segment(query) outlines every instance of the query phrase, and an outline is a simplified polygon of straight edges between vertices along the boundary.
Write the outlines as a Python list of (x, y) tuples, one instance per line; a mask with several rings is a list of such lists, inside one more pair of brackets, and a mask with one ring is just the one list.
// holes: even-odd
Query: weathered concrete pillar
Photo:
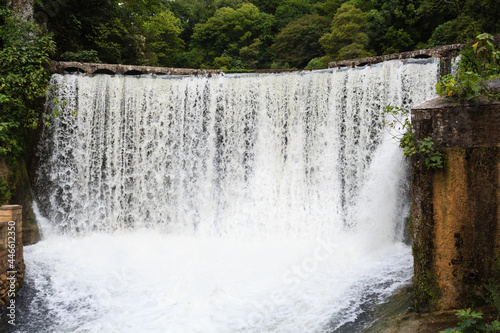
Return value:
[(18, 205), (5, 205), (0, 207), (0, 306), (11, 304), (11, 300), (17, 291), (22, 286), (24, 275), (24, 268), (22, 234), (22, 206)]
[(435, 99), (414, 108), (411, 113), (413, 129), (418, 139), (432, 137), (436, 146), (444, 155), (444, 169), (428, 170), (422, 157), (416, 156), (412, 158), (411, 192), (412, 198), (411, 218), (412, 224), (414, 263), (415, 307), (418, 312), (456, 309), (481, 305), (485, 303), (485, 285), (492, 279), (498, 279), (500, 276), (493, 271), (495, 267), (499, 268), (500, 248), (500, 232), (499, 228), (500, 212), (498, 205), (500, 201), (500, 102), (483, 101), (461, 105), (451, 102), (447, 99)]

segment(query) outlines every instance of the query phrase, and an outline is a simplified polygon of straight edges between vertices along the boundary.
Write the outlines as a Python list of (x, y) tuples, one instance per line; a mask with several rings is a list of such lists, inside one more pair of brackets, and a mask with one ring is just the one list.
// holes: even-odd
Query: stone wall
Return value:
[(89, 63), (71, 62), (51, 61), (51, 69), (53, 73), (76, 72), (91, 74), (111, 74), (134, 75), (138, 75), (145, 74), (149, 75), (153, 74), (158, 75), (209, 75), (221, 73), (221, 70), (205, 69), (168, 68), (164, 67), (157, 67), (115, 64)]
[(416, 107), (412, 111), (412, 125), (417, 138), (433, 137), (435, 147), (443, 153), (444, 161), (444, 169), (428, 170), (422, 157), (416, 156), (412, 157), (411, 193), (412, 197), (411, 219), (412, 223), (414, 263), (415, 309), (420, 312), (455, 309), (480, 306), (485, 303), (485, 287), (492, 278), (498, 282), (500, 275), (494, 271), (499, 268), (500, 242), (500, 232), (499, 228), (500, 212), (498, 205), (500, 201), (500, 102), (492, 102), (485, 100), (459, 105), (446, 99), (439, 98)]
[(328, 68), (352, 67), (376, 64), (384, 61), (400, 59), (421, 58), (446, 58), (456, 56), (465, 44), (452, 44), (428, 49), (424, 49), (405, 52), (394, 54), (354, 59), (332, 62), (328, 64)]
[(0, 306), (8, 306), (14, 302), (13, 297), (17, 291), (22, 286), (24, 275), (24, 268), (22, 236), (22, 207), (19, 205), (5, 205), (0, 207)]

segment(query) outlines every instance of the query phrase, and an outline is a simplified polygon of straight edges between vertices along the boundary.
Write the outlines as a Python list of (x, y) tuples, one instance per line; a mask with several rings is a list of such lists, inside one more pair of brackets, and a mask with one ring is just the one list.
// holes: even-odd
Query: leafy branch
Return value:
[(440, 333), (481, 333), (500, 332), (500, 322), (496, 320), (490, 324), (482, 323), (483, 315), (481, 312), (475, 312), (470, 309), (464, 310), (457, 310), (456, 315), (459, 320), (458, 327), (448, 328)]
[(427, 137), (421, 140), (417, 139), (413, 133), (411, 124), (408, 117), (405, 117), (403, 121), (400, 116), (403, 112), (402, 108), (388, 104), (382, 114), (392, 116), (392, 121), (383, 120), (383, 123), (397, 133), (393, 138), (399, 140), (399, 145), (403, 150), (405, 156), (410, 156), (417, 154), (424, 158), (427, 168), (432, 169), (443, 168), (443, 161), (442, 154), (438, 151), (434, 149), (434, 143), (431, 137)]
[(459, 102), (467, 101), (476, 99), (481, 96), (490, 99), (497, 99), (500, 97), (498, 93), (490, 93), (482, 83), (488, 80), (500, 77), (500, 51), (495, 48), (493, 36), (491, 34), (483, 33), (476, 37), (477, 41), (468, 49), (463, 50), (461, 56), (459, 63), (459, 68), (456, 75), (444, 75), (436, 85), (436, 90), (440, 96), (447, 96)]

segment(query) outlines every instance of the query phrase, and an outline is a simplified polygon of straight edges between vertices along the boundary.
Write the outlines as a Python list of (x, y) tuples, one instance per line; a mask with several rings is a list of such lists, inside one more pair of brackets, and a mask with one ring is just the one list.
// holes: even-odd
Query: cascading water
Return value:
[(55, 97), (68, 103), (61, 107), (64, 114), (43, 132), (37, 180), (37, 199), (44, 240), (25, 249), (27, 306), (20, 314), (19, 332), (338, 332), (361, 314), (363, 305), (380, 302), (411, 278), (412, 259), (409, 248), (403, 244), (404, 219), (408, 212), (407, 168), (396, 142), (383, 128), (380, 112), (389, 103), (407, 108), (433, 98), (440, 62), (433, 60), (390, 61), (372, 67), (279, 75), (227, 75), (211, 77), (155, 77), (54, 75)]

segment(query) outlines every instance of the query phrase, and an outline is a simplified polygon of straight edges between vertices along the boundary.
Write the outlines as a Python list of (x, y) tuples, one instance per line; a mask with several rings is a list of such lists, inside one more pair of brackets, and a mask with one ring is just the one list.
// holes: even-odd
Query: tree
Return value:
[[(126, 63), (130, 64), (139, 63), (140, 51), (139, 21), (146, 12), (151, 12), (145, 10), (140, 13), (134, 13), (132, 8), (141, 8), (138, 4), (128, 5), (129, 1), (109, 0), (67, 0), (59, 2), (56, 9), (49, 8), (55, 2), (39, 2), (35, 11), (39, 13), (47, 13), (51, 15), (37, 16), (38, 22), (47, 26), (48, 30), (52, 32), (57, 45), (56, 60), (66, 60), (60, 56), (67, 52), (89, 51), (94, 50), (98, 52), (98, 57), (102, 62), (113, 63)], [(142, 8), (146, 7), (149, 2), (145, 1)]]
[(372, 56), (374, 54), (366, 50), (369, 40), (367, 33), (368, 22), (366, 13), (351, 5), (347, 4), (343, 4), (337, 11), (332, 22), (331, 32), (323, 35), (319, 41), (326, 52), (327, 56), (332, 60), (344, 60), (350, 58), (356, 58)]
[(326, 1), (315, 4), (315, 9), (320, 15), (328, 17), (331, 21), (337, 10), (341, 7), (342, 3), (342, 0), (326, 0)]
[(247, 1), (241, 0), (215, 0), (215, 8), (217, 9), (225, 7), (229, 7), (235, 9), (237, 9)]
[[(472, 32), (471, 30), (480, 31), (487, 31), (493, 34), (500, 33), (500, 22), (497, 17), (500, 17), (500, 7), (497, 0), (421, 0), (422, 3), (417, 12), (419, 16), (425, 18), (438, 16), (441, 19), (434, 26), (436, 35), (430, 39), (430, 43), (441, 43), (440, 39), (448, 40), (458, 38), (456, 39), (468, 38)], [(458, 31), (452, 32), (451, 29), (462, 29), (465, 28), (466, 32)], [(465, 42), (463, 39), (459, 42)], [(472, 25), (472, 28), (468, 24)]]
[(282, 0), (252, 0), (251, 3), (258, 7), (260, 11), (269, 14), (273, 14), (275, 13), (277, 8), (282, 2)]
[[(87, 60), (91, 54), (93, 59), (109, 63), (116, 63), (139, 64), (143, 62), (143, 24), (163, 11), (167, 7), (159, 0), (65, 0), (56, 2), (50, 1), (37, 2), (36, 12), (39, 23), (45, 25), (53, 34), (57, 45), (56, 60), (69, 60), (68, 56), (73, 60)], [(98, 52), (96, 57), (91, 53)], [(77, 59), (79, 55), (83, 59)]]
[(202, 55), (203, 64), (211, 66), (215, 58), (220, 56), (231, 57), (236, 60), (240, 58), (240, 50), (245, 47), (250, 47), (258, 38), (264, 47), (269, 45), (272, 40), (271, 30), (273, 25), (273, 17), (265, 13), (261, 13), (257, 7), (252, 4), (246, 3), (237, 9), (226, 7), (218, 9), (213, 16), (204, 23), (200, 23), (195, 26), (191, 40), (192, 48)]
[(0, 39), (2, 47), (0, 51), (0, 156), (15, 161), (24, 153), (27, 147), (30, 131), (36, 129), (40, 123), (46, 92), (49, 82), (50, 74), (46, 68), (55, 45), (50, 36), (44, 33), (33, 23), (24, 21), (9, 10), (0, 10), (0, 17), (4, 24), (0, 28)]
[(290, 23), (277, 35), (272, 48), (276, 55), (276, 60), (285, 63), (289, 63), (292, 67), (303, 68), (313, 58), (324, 56), (324, 52), (319, 42), (320, 37), (328, 32), (330, 20), (317, 14), (313, 14), (304, 16)]
[(275, 14), (276, 23), (278, 29), (282, 29), (289, 23), (305, 15), (310, 13), (312, 7), (308, 0), (287, 0), (280, 4), (277, 8)]
[(432, 47), (456, 43), (462, 43), (467, 40), (473, 38), (479, 34), (480, 30), (480, 23), (473, 20), (470, 16), (462, 15), (457, 18), (446, 22), (440, 25), (434, 30), (430, 39), (427, 46)]
[(183, 67), (181, 62), (184, 43), (179, 36), (182, 31), (180, 19), (176, 18), (170, 10), (164, 9), (163, 11), (154, 16), (150, 17), (144, 22), (143, 27), (145, 40), (144, 64), (152, 66), (179, 67)]
[(419, 17), (417, 12), (420, 5), (421, 0), (371, 0), (373, 9), (369, 11), (369, 30), (368, 34), (370, 38), (369, 47), (379, 54), (388, 54), (408, 51), (414, 48), (418, 41), (425, 41), (429, 38), (433, 28), (442, 21), (434, 21), (440, 17), (429, 17), (425, 18)]
[(183, 30), (180, 35), (180, 37), (184, 42), (186, 46), (189, 46), (191, 37), (193, 33), (196, 24), (206, 22), (215, 12), (217, 8), (216, 7), (215, 0), (174, 0), (172, 1), (165, 1), (165, 7), (171, 11), (175, 16), (181, 20), (181, 27)]

